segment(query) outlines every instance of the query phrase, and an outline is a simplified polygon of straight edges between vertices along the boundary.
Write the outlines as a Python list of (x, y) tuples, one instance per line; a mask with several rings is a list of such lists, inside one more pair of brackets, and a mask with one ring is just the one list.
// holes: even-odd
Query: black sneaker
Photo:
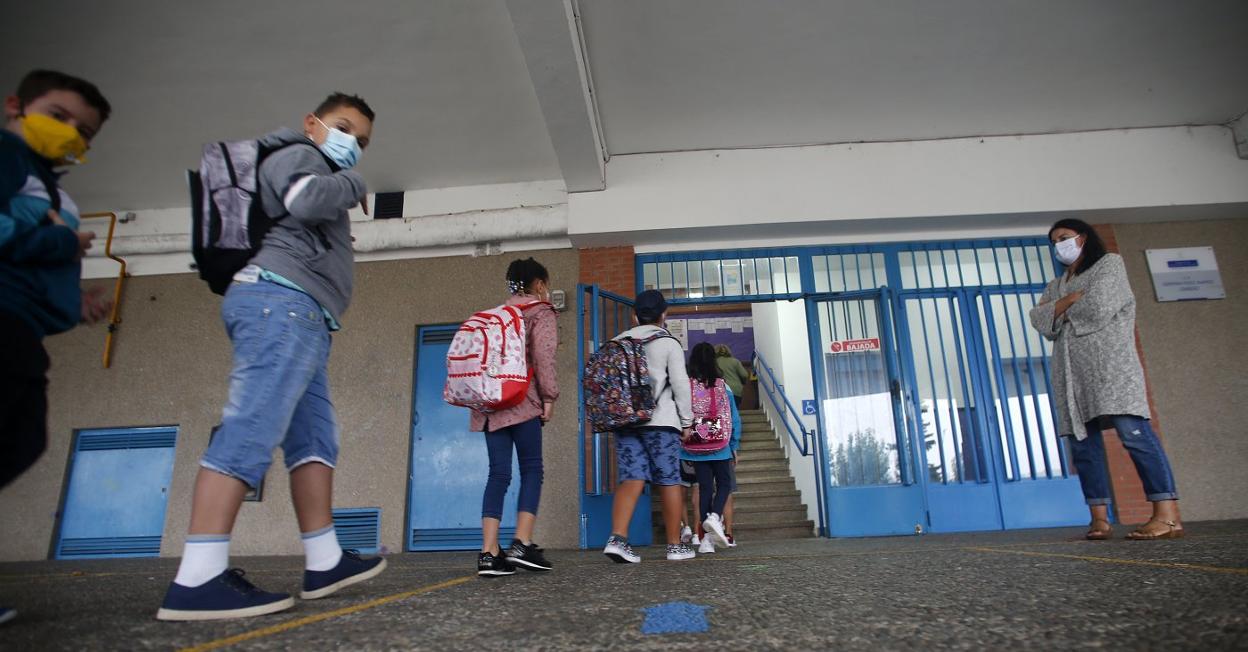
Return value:
[(543, 556), (543, 550), (535, 542), (527, 546), (517, 539), (513, 539), (511, 546), (505, 552), (508, 561), (514, 565), (531, 571), (552, 571), (553, 565)]
[(262, 591), (245, 579), (243, 570), (233, 567), (198, 587), (187, 587), (174, 583), (170, 584), (163, 603), (157, 614), (157, 619), (169, 621), (208, 620), (249, 617), (267, 614), (285, 610), (294, 606), (294, 599), (289, 595)]
[(484, 577), (504, 576), (515, 574), (515, 569), (508, 561), (504, 554), (495, 555), (487, 552), (480, 552), (478, 560), (478, 575)]

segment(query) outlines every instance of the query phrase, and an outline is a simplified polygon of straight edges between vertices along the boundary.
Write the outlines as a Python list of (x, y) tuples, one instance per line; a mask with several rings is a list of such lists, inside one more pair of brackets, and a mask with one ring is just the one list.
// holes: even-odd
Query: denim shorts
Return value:
[(288, 470), (313, 461), (334, 468), (339, 450), (339, 431), (328, 387), (327, 368), (331, 339), (320, 305), (305, 293), (266, 281), (233, 284), (227, 291), (222, 307), (223, 320), (233, 348), (233, 367), (230, 375), (229, 394), (220, 424), (201, 460), (202, 467), (237, 478), (254, 488), (260, 483), (272, 461), (273, 450), (281, 445)]
[(678, 432), (666, 429), (648, 428), (636, 428), (626, 430), (616, 431), (616, 453), (619, 481), (634, 480), (643, 480), (659, 486), (680, 485), (680, 454), (682, 449)]

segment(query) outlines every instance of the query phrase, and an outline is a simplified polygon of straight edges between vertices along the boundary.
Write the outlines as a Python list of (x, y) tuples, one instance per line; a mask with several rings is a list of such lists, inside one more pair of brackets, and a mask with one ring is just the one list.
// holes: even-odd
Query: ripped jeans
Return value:
[[(1140, 477), (1148, 501), (1177, 500), (1178, 496), (1170, 464), (1158, 438), (1152, 429), (1149, 420), (1133, 415), (1114, 415), (1103, 417), (1110, 421), (1131, 458)], [(1111, 501), (1110, 479), (1105, 459), (1104, 441), (1099, 418), (1086, 423), (1087, 437), (1081, 441), (1071, 437), (1070, 441), (1073, 459), (1087, 505), (1108, 505)]]

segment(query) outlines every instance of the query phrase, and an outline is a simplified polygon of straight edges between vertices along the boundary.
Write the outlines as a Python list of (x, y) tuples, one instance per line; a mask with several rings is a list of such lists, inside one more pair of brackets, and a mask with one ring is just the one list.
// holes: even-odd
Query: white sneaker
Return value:
[(710, 554), (715, 552), (715, 547), (711, 537), (705, 537), (702, 541), (697, 550), (698, 554)]
[(700, 544), (700, 539), (698, 535), (694, 534), (693, 534), (689, 543), (690, 545), (694, 545), (695, 546)]
[(696, 541), (691, 541), (695, 538), (690, 526), (682, 524), (682, 527), (680, 535), (680, 539), (681, 543), (688, 544), (692, 542), (696, 545)]
[(737, 545), (734, 538), (731, 534), (727, 534), (728, 544), (728, 548), (733, 548), (737, 547)]
[(728, 541), (724, 531), (721, 517), (715, 513), (710, 513), (703, 523), (703, 528), (707, 535), (703, 538), (709, 538), (713, 536), (716, 542), (722, 547), (728, 547)]
[(617, 563), (640, 563), (641, 557), (633, 551), (628, 542), (612, 535), (608, 540), (603, 552), (607, 556)]
[(667, 560), (672, 561), (678, 561), (692, 559), (696, 557), (694, 550), (686, 544), (668, 544), (666, 548), (667, 554)]

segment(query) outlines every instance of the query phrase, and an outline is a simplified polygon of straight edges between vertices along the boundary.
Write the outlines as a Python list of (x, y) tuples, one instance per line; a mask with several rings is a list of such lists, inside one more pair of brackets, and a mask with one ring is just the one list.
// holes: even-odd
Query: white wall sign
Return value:
[(683, 349), (687, 351), (689, 349), (688, 332), (687, 333), (689, 320), (683, 319), (668, 319), (665, 324), (669, 333), (679, 341)]
[(1225, 299), (1225, 293), (1212, 247), (1193, 247), (1189, 248), (1150, 249), (1145, 252), (1154, 285), (1157, 300), (1161, 302), (1202, 299)]

